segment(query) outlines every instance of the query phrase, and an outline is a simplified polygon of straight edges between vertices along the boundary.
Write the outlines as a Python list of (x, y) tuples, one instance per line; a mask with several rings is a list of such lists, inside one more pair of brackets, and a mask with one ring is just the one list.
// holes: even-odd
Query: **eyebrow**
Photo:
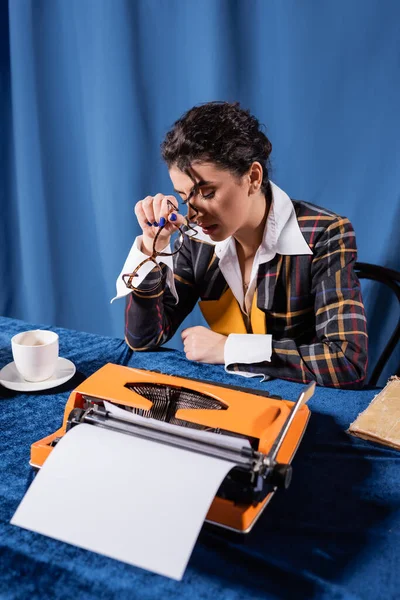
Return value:
[[(201, 180), (195, 184), (190, 191), (189, 194), (192, 193), (195, 188), (198, 188), (203, 187), (207, 185), (211, 185), (214, 183), (210, 181)], [(178, 190), (174, 188), (174, 190), (176, 193), (186, 195), (186, 193)]]

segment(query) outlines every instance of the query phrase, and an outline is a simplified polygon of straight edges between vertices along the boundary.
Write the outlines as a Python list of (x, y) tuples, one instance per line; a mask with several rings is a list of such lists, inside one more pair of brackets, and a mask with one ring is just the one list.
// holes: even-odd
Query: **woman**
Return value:
[[(162, 151), (175, 191), (188, 206), (188, 220), (179, 212), (176, 197), (161, 194), (147, 197), (136, 204), (135, 213), (144, 234), (136, 239), (117, 282), (117, 298), (128, 294), (126, 308), (126, 341), (135, 351), (156, 348), (169, 340), (200, 298), (200, 307), (210, 328), (190, 326), (181, 333), (188, 360), (225, 365), (228, 371), (248, 376), (265, 375), (302, 382), (316, 380), (318, 384), (337, 387), (359, 387), (365, 378), (367, 361), (367, 341), (366, 324), (359, 283), (353, 269), (357, 253), (354, 231), (348, 219), (309, 203), (292, 200), (269, 179), (268, 166), (271, 144), (260, 128), (258, 120), (237, 104), (213, 102), (191, 109), (175, 123), (162, 144)], [(175, 251), (169, 246), (170, 236), (178, 227), (185, 232), (175, 243)]]

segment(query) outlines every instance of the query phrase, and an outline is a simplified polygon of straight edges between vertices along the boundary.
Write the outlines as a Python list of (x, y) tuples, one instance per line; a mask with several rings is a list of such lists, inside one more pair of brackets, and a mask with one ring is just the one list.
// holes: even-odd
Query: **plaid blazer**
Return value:
[[(314, 255), (276, 255), (269, 263), (261, 264), (258, 271), (256, 291), (257, 314), (262, 314), (266, 333), (272, 334), (272, 360), (259, 363), (230, 365), (229, 370), (245, 371), (305, 383), (315, 380), (320, 385), (338, 387), (360, 387), (366, 375), (367, 361), (367, 340), (366, 322), (359, 281), (353, 270), (357, 252), (354, 230), (348, 219), (311, 204), (292, 200), (301, 232)], [(166, 268), (163, 264), (163, 279), (156, 291), (146, 291), (146, 286), (153, 276), (151, 272), (140, 286), (126, 298), (125, 339), (133, 350), (144, 350), (158, 347), (169, 340), (200, 298), (204, 303), (219, 299), (228, 291), (228, 286), (219, 268), (213, 245), (186, 235), (184, 245), (180, 253), (174, 256), (174, 278), (179, 300), (177, 304), (166, 282)]]

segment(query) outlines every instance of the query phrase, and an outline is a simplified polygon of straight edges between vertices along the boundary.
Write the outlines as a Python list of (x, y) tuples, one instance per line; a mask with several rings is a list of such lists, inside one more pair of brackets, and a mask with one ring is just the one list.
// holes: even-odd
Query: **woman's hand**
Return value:
[(179, 226), (186, 223), (185, 218), (178, 213), (178, 202), (174, 196), (166, 196), (160, 193), (153, 197), (148, 196), (136, 204), (134, 210), (138, 221), (143, 233), (142, 250), (147, 254), (151, 255), (153, 250), (153, 242), (156, 235), (160, 230), (159, 228), (163, 227), (157, 239), (157, 249), (160, 251), (168, 245), (171, 236)]
[(184, 329), (181, 335), (184, 345), (184, 349), (187, 359), (212, 364), (224, 364), (224, 348), (227, 338), (226, 336), (214, 332), (206, 327), (200, 326), (196, 326)]

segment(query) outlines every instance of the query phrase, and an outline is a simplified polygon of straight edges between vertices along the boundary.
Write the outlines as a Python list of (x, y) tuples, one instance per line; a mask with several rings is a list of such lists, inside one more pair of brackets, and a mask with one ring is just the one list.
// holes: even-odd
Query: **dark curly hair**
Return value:
[(175, 165), (183, 171), (187, 170), (194, 161), (211, 162), (239, 177), (246, 173), (253, 162), (257, 161), (263, 166), (263, 179), (261, 188), (266, 197), (269, 192), (269, 158), (272, 148), (271, 142), (261, 130), (259, 121), (246, 110), (240, 107), (239, 103), (218, 102), (216, 101), (193, 107), (174, 123), (161, 145), (162, 156), (168, 167)]

